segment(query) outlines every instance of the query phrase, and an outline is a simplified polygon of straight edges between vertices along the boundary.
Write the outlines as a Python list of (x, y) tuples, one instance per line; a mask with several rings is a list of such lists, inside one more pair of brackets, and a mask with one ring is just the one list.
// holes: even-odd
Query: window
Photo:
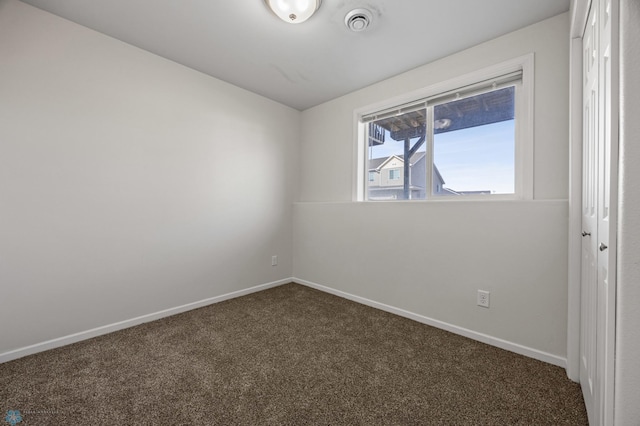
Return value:
[(369, 182), (373, 182), (375, 181), (376, 173), (375, 171), (369, 171), (369, 176), (368, 178)]
[[(369, 180), (363, 184), (360, 200), (403, 200), (497, 198), (532, 198), (532, 144), (530, 115), (532, 97), (530, 84), (532, 68), (532, 57), (525, 57), (494, 70), (488, 70), (427, 90), (432, 94), (386, 107), (373, 112), (358, 114), (360, 149), (364, 158), (364, 170), (369, 171)], [(381, 173), (388, 170), (388, 179), (371, 179), (371, 173)]]

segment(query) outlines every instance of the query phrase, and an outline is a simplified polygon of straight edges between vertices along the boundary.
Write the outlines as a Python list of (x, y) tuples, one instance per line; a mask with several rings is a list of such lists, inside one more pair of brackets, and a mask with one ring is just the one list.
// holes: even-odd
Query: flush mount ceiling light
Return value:
[(360, 8), (350, 11), (345, 17), (345, 24), (347, 28), (354, 32), (360, 32), (366, 30), (369, 26), (371, 24), (373, 15), (369, 10)]
[(265, 0), (265, 2), (273, 12), (277, 16), (284, 21), (290, 23), (302, 23), (311, 17), (320, 6), (322, 0)]

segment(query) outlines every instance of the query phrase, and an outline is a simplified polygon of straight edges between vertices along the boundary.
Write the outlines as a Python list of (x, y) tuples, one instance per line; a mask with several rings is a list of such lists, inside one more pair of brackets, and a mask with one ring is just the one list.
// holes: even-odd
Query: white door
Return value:
[(583, 225), (581, 299), (581, 335), (580, 378), (590, 423), (594, 425), (612, 425), (614, 420), (613, 405), (613, 393), (615, 334), (615, 275), (617, 195), (617, 145), (618, 139), (617, 116), (617, 79), (615, 31), (613, 27), (617, 14), (617, 2), (613, 0), (593, 0), (583, 39), (583, 191), (582, 214)]
[(613, 425), (614, 389), (613, 385), (614, 373), (615, 337), (616, 273), (617, 212), (618, 138), (617, 44), (615, 38), (614, 23), (617, 19), (618, 2), (613, 0), (600, 0), (600, 53), (599, 57), (600, 103), (600, 124), (598, 161), (597, 242), (598, 246), (597, 259), (598, 304), (597, 333), (597, 372), (601, 395), (600, 408), (601, 406), (600, 424)]
[(599, 111), (598, 68), (599, 43), (598, 38), (598, 9), (593, 2), (583, 37), (583, 159), (582, 230), (581, 299), (580, 380), (591, 425), (598, 424), (593, 420), (598, 418), (598, 387), (596, 371), (597, 355), (597, 251), (597, 240), (598, 158)]

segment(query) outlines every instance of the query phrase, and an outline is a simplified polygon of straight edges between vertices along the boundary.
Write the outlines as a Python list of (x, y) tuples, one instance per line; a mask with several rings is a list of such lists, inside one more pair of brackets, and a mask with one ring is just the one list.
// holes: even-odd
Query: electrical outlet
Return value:
[(277, 266), (277, 260), (278, 262), (277, 255), (276, 255), (272, 256), (272, 258), (271, 265), (273, 266)]
[(482, 307), (489, 308), (490, 306), (490, 292), (488, 291), (478, 290), (477, 295), (477, 305)]

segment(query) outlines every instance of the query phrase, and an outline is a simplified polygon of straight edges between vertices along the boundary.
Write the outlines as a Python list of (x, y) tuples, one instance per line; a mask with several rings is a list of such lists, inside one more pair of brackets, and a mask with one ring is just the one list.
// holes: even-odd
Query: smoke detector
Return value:
[(345, 24), (351, 31), (356, 32), (360, 32), (366, 30), (372, 22), (373, 15), (370, 11), (366, 9), (359, 8), (353, 10), (346, 14), (345, 19)]

